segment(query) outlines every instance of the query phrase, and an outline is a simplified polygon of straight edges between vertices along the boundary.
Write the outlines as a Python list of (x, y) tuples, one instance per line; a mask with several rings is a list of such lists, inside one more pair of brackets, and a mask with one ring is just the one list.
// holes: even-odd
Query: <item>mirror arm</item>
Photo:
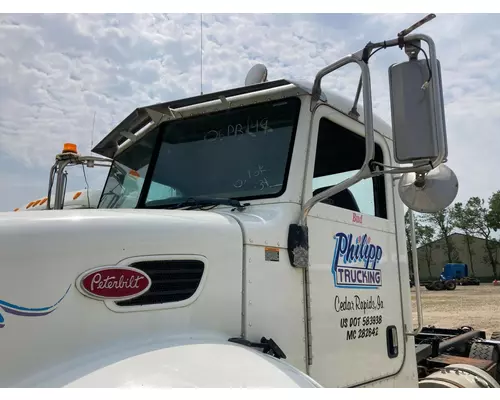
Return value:
[(319, 201), (341, 191), (359, 181), (371, 175), (370, 163), (373, 158), (375, 150), (373, 123), (373, 113), (372, 108), (370, 74), (368, 64), (362, 60), (363, 50), (345, 57), (333, 64), (319, 71), (315, 79), (312, 94), (311, 110), (313, 114), (321, 95), (321, 81), (323, 77), (341, 67), (351, 63), (356, 63), (360, 66), (363, 90), (364, 110), (365, 144), (365, 159), (361, 168), (356, 175), (325, 191), (311, 198), (303, 205), (298, 224), (291, 224), (289, 227), (288, 238), (288, 251), (291, 265), (298, 268), (307, 268), (309, 263), (309, 244), (308, 237), (307, 216), (311, 208)]
[(57, 160), (51, 168), (49, 177), (49, 181), (47, 199), (46, 206), (48, 211), (50, 209), (51, 199), (52, 190), (56, 172), (57, 170), (58, 163)]
[(56, 155), (55, 162), (51, 168), (49, 178), (46, 207), (47, 211), (51, 209), (54, 182), (56, 185), (54, 199), (54, 209), (62, 209), (64, 205), (64, 196), (66, 191), (67, 177), (64, 177), (66, 167), (69, 165), (85, 165), (89, 168), (92, 168), (96, 166), (104, 166), (111, 167), (113, 160), (108, 158), (93, 156), (83, 156), (78, 154), (66, 153), (61, 153)]
[(370, 163), (374, 156), (375, 149), (373, 125), (373, 119), (370, 75), (369, 68), (366, 62), (362, 60), (364, 49), (343, 58), (337, 62), (319, 71), (315, 79), (312, 93), (313, 101), (318, 101), (321, 90), (321, 79), (326, 75), (350, 63), (357, 63), (361, 69), (361, 75), (363, 94), (364, 110), (365, 144), (365, 158), (362, 166), (356, 175), (343, 181), (337, 185), (318, 194), (307, 201), (302, 208), (298, 226), (307, 226), (307, 216), (310, 210), (316, 203), (333, 195), (366, 178), (371, 176)]
[(62, 209), (63, 207), (65, 190), (66, 188), (66, 179), (64, 176), (64, 171), (66, 167), (70, 162), (70, 160), (57, 160), (57, 166), (56, 175), (57, 173), (56, 182), (56, 191), (54, 203), (54, 209)]

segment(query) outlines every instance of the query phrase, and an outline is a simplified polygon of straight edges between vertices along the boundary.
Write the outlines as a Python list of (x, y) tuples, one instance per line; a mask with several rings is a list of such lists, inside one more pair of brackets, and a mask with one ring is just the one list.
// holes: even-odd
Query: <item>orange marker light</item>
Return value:
[(82, 192), (80, 191), (76, 193), (75, 193), (73, 197), (73, 200), (75, 200), (81, 196)]
[(140, 176), (140, 175), (137, 171), (133, 170), (130, 170), (129, 175), (133, 176), (134, 177), (139, 178)]
[(77, 148), (76, 144), (70, 143), (64, 143), (63, 149), (63, 153), (72, 153), (77, 154)]

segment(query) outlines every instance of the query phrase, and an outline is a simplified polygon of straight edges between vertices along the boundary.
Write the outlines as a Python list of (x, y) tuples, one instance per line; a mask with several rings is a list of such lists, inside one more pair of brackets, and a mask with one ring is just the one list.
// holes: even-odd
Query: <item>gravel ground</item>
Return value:
[[(424, 326), (431, 325), (444, 328), (454, 328), (467, 325), (472, 327), (477, 330), (485, 330), (488, 338), (493, 331), (500, 331), (500, 286), (494, 286), (490, 283), (483, 283), (478, 286), (457, 286), (455, 291), (428, 291), (425, 287), (421, 286), (421, 294), (423, 309), (423, 314)], [(413, 313), (414, 327), (417, 323), (415, 295), (415, 288), (412, 288)]]

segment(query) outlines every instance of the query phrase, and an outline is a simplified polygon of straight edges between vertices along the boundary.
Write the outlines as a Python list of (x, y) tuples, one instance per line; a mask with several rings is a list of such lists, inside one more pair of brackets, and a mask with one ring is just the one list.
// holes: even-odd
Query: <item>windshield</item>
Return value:
[[(191, 118), (164, 123), (155, 131), (136, 143), (117, 157), (110, 171), (99, 207), (104, 208), (159, 207), (181, 202), (188, 198), (197, 197), (230, 198), (239, 200), (280, 196), (285, 189), (300, 105), (299, 98), (290, 98)], [(141, 198), (143, 205), (139, 204), (141, 191), (145, 192)], [(144, 183), (148, 169), (150, 178)], [(158, 145), (157, 153), (152, 151)]]

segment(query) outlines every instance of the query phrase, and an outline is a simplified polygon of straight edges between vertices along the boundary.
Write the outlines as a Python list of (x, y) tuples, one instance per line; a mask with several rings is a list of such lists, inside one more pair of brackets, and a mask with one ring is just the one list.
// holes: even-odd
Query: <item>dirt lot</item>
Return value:
[[(424, 326), (433, 325), (437, 327), (452, 328), (468, 325), (478, 330), (485, 330), (488, 338), (493, 331), (500, 331), (500, 286), (494, 286), (490, 283), (484, 283), (478, 286), (457, 286), (456, 290), (452, 291), (429, 291), (422, 286), (421, 290), (423, 309)], [(417, 323), (417, 319), (415, 303), (415, 288), (412, 288), (413, 311), (414, 327)]]

